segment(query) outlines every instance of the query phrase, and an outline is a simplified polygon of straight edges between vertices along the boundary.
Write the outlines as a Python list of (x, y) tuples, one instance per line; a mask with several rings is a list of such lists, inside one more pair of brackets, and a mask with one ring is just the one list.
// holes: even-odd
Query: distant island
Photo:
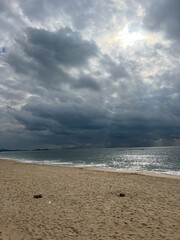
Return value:
[(27, 150), (23, 150), (15, 149), (16, 150), (8, 149), (0, 149), (0, 152), (5, 152), (18, 151), (25, 151)]
[(21, 151), (47, 151), (56, 150), (54, 149), (50, 149), (46, 148), (42, 149), (37, 148), (39, 149), (26, 150), (28, 149), (0, 149), (0, 152), (8, 152)]

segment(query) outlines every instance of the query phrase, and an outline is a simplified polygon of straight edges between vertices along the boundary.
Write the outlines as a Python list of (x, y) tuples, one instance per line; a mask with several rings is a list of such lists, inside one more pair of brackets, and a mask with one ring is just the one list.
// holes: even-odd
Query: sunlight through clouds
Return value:
[[(12, 129), (19, 129), (19, 143), (17, 140), (17, 147), (33, 146), (35, 142), (39, 142), (42, 146), (50, 144), (57, 145), (63, 142), (65, 136), (69, 145), (75, 142), (91, 146), (103, 145), (100, 139), (106, 138), (109, 146), (132, 146), (144, 144), (152, 147), (159, 139), (163, 139), (162, 143), (174, 144), (180, 131), (179, 99), (180, 88), (179, 83), (180, 74), (179, 19), (180, 4), (175, 0), (170, 1), (166, 0), (162, 1), (116, 0), (76, 0), (61, 1), (53, 0), (32, 1), (16, 0), (11, 1), (1, 0), (0, 5), (0, 49), (7, 49), (0, 54), (0, 108), (4, 118), (0, 120), (0, 134), (2, 129), (6, 129), (6, 140), (0, 139), (0, 143), (5, 147), (10, 144), (13, 133)], [(137, 135), (138, 142), (134, 142), (133, 133)], [(42, 129), (47, 134), (43, 137)], [(122, 129), (125, 139), (121, 137)]]

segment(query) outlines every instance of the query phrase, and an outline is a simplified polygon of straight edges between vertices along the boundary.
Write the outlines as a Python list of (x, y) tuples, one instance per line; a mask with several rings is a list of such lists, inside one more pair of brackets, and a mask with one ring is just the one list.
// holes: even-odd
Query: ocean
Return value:
[(83, 167), (93, 167), (119, 171), (143, 171), (163, 173), (173, 175), (180, 175), (180, 147), (149, 147), (147, 148), (106, 148), (84, 149), (53, 150), (24, 151), (0, 152), (0, 158), (5, 159), (12, 159), (27, 163), (33, 163), (55, 165), (61, 165)]

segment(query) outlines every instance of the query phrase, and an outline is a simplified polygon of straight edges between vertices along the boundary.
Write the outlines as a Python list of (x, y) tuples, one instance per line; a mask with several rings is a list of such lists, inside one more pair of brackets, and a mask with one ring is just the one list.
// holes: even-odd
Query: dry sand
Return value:
[[(43, 240), (64, 240), (68, 239), (95, 240), (119, 239), (136, 240), (142, 239), (149, 240), (180, 240), (180, 179), (140, 175), (138, 174), (113, 173), (84, 169), (59, 167), (28, 164), (19, 163), (5, 160), (0, 160), (0, 239), (7, 240), (32, 240), (30, 239)], [(42, 194), (44, 198), (36, 199), (32, 198), (36, 194)], [(125, 192), (125, 197), (118, 197), (119, 192)]]

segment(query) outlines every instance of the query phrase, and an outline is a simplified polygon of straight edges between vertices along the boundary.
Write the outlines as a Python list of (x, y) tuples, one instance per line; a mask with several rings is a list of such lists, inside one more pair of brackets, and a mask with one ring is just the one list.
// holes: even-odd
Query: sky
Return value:
[(180, 13), (180, 0), (174, 0), (75, 0), (0, 0), (0, 148), (21, 149), (74, 147), (119, 147), (164, 146), (180, 146)]

